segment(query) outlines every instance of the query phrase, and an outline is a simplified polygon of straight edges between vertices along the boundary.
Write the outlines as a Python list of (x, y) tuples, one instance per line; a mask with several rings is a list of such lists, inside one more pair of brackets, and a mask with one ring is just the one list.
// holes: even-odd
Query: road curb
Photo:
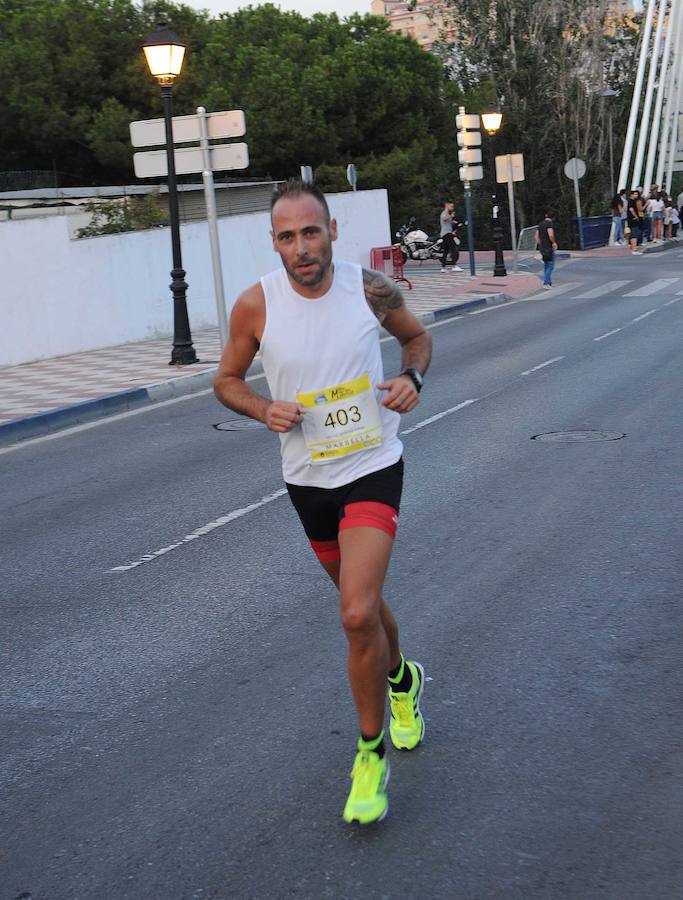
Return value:
[(0, 448), (12, 445), (21, 441), (54, 433), (68, 428), (139, 408), (148, 405), (198, 392), (212, 385), (216, 369), (190, 375), (180, 376), (171, 380), (137, 388), (128, 389), (95, 399), (63, 407), (0, 424)]
[[(197, 393), (212, 386), (217, 368), (198, 373), (180, 376), (169, 380), (141, 387), (128, 389), (95, 399), (63, 407), (0, 424), (0, 449), (32, 438), (45, 436), (75, 426), (172, 399)], [(426, 324), (450, 317), (459, 312), (508, 301), (508, 295), (496, 293), (479, 298), (463, 301), (431, 312), (418, 315), (417, 319)], [(249, 373), (255, 374), (263, 370), (258, 361)]]

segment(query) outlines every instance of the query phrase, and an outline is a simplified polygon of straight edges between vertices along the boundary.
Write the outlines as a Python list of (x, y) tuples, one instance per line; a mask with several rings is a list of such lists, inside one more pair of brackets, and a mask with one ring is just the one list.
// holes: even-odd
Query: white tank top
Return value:
[[(401, 415), (380, 405), (387, 392), (375, 389), (384, 379), (379, 336), (380, 325), (366, 302), (361, 266), (343, 261), (334, 263), (333, 282), (328, 292), (320, 298), (307, 299), (293, 290), (284, 267), (261, 278), (266, 303), (266, 321), (261, 343), (261, 357), (272, 399), (297, 403), (297, 395), (307, 394), (305, 418), (307, 433), (299, 426), (280, 436), (284, 481), (297, 485), (330, 488), (338, 487), (398, 462), (404, 448), (397, 435)], [(350, 430), (349, 417), (362, 423), (373, 420), (372, 438), (359, 449), (353, 437), (345, 438), (344, 426)], [(312, 454), (311, 422), (317, 422), (317, 436), (323, 440), (339, 438), (341, 449), (323, 450), (321, 456), (331, 453), (340, 454), (327, 458), (317, 458)], [(329, 398), (347, 394), (349, 399), (334, 405)], [(362, 381), (367, 374), (370, 383), (363, 394)]]

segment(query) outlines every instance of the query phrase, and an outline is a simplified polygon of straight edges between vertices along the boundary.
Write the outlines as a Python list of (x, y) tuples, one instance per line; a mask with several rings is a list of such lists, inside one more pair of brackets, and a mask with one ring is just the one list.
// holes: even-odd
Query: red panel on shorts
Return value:
[(387, 504), (376, 502), (365, 501), (346, 504), (344, 510), (344, 516), (340, 522), (340, 530), (356, 527), (370, 527), (378, 529), (386, 533), (393, 539), (396, 535), (398, 522), (398, 511), (393, 507)]
[(321, 563), (327, 563), (340, 560), (340, 552), (338, 540), (320, 541), (309, 539), (314, 552)]

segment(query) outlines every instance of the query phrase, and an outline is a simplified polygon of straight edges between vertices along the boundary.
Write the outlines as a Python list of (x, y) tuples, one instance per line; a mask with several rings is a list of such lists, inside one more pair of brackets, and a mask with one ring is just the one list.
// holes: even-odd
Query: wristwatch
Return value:
[(422, 374), (414, 367), (410, 367), (403, 370), (400, 374), (409, 377), (413, 383), (418, 393), (421, 391), (424, 381)]

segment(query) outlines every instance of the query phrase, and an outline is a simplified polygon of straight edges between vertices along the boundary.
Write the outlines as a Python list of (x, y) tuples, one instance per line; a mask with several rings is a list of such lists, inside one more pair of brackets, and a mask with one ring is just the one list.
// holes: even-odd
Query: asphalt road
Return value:
[[(2, 559), (0, 617), (0, 898), (6, 900), (154, 900), (258, 898), (472, 898), (666, 900), (683, 897), (682, 575), (683, 275), (679, 250), (651, 257), (571, 262), (557, 269), (555, 291), (434, 326), (435, 357), (419, 409), (403, 420), (407, 481), (387, 593), (401, 625), (404, 649), (426, 665), (427, 742), (411, 755), (392, 752), (389, 817), (380, 827), (350, 829), (341, 819), (356, 734), (335, 599), (281, 490), (277, 440), (263, 428), (219, 433), (212, 425), (236, 418), (207, 395), (173, 402), (0, 453)], [(386, 343), (386, 367), (396, 371), (398, 350)], [(561, 432), (565, 441), (533, 439)]]

